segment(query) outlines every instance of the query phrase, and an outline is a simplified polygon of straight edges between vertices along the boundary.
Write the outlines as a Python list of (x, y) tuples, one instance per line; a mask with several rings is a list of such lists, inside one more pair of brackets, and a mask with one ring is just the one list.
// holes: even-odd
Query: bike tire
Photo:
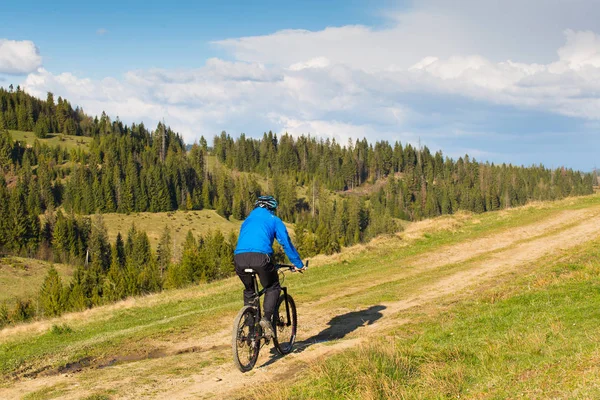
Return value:
[(234, 321), (232, 339), (232, 345), (233, 359), (236, 366), (241, 372), (245, 372), (249, 371), (254, 367), (259, 355), (260, 347), (260, 340), (262, 336), (262, 331), (258, 322), (258, 314), (256, 308), (249, 306), (244, 306), (237, 315)]
[[(275, 333), (273, 340), (276, 350), (282, 355), (289, 354), (292, 350), (296, 339), (297, 327), (297, 315), (295, 303), (292, 297), (288, 294), (282, 294), (278, 300), (274, 315), (273, 316), (273, 325)], [(289, 307), (289, 320), (286, 310), (285, 300), (286, 296)]]

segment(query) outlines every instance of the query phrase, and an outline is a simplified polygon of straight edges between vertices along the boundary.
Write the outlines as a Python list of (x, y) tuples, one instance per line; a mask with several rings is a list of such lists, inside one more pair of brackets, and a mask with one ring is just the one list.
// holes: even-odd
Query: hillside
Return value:
[[(250, 397), (263, 398), (267, 391), (275, 398), (342, 398), (346, 392), (355, 397), (383, 397), (393, 392), (410, 396), (414, 388), (431, 387), (431, 397), (504, 398), (530, 392), (531, 397), (596, 397), (595, 344), (600, 332), (590, 311), (597, 306), (598, 240), (600, 233), (600, 196), (590, 196), (477, 215), (465, 213), (414, 223), (400, 234), (381, 237), (366, 245), (350, 247), (333, 256), (317, 256), (311, 261), (314, 267), (302, 276), (288, 276), (285, 282), (299, 305), (299, 332), (296, 352), (284, 358), (275, 357), (264, 347), (255, 371), (241, 375), (231, 362), (230, 333), (232, 320), (241, 304), (241, 287), (236, 278), (133, 299), (58, 318), (7, 328), (0, 335), (0, 369), (4, 377), (0, 390), (0, 398), (98, 398), (225, 398), (243, 394), (249, 386), (257, 390)], [(549, 375), (536, 374), (538, 364), (554, 366)], [(359, 385), (344, 371), (350, 365), (360, 377)], [(270, 383), (283, 380), (297, 382), (287, 389)], [(308, 376), (301, 375), (308, 363), (311, 367)], [(586, 303), (589, 309), (571, 312)]]
[(203, 236), (209, 231), (220, 230), (225, 236), (232, 232), (238, 233), (241, 221), (236, 220), (232, 217), (228, 220), (219, 215), (213, 210), (199, 210), (197, 211), (180, 211), (156, 213), (134, 213), (127, 215), (115, 213), (103, 214), (102, 216), (108, 229), (109, 242), (114, 242), (119, 231), (124, 238), (133, 223), (137, 229), (146, 233), (152, 246), (155, 250), (160, 237), (166, 226), (170, 230), (172, 239), (176, 249), (185, 241), (186, 234), (190, 231), (196, 236)]
[(0, 304), (7, 300), (13, 300), (14, 297), (25, 298), (36, 295), (50, 266), (54, 265), (63, 281), (67, 281), (71, 278), (74, 269), (72, 266), (64, 264), (54, 264), (38, 260), (18, 257), (2, 257), (0, 260), (0, 286), (2, 289), (0, 292)]
[(37, 139), (40, 144), (45, 144), (51, 147), (61, 146), (69, 151), (80, 148), (85, 151), (89, 151), (89, 145), (93, 139), (89, 137), (60, 134), (50, 134), (45, 138), (39, 138), (32, 132), (9, 130), (9, 132), (14, 140), (23, 142), (32, 147), (34, 143)]

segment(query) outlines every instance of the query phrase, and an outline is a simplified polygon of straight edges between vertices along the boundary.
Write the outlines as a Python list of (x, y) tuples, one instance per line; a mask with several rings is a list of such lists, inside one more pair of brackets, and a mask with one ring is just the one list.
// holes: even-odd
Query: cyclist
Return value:
[(280, 218), (275, 215), (278, 204), (273, 196), (260, 196), (255, 203), (255, 207), (243, 223), (240, 230), (237, 246), (234, 252), (234, 260), (236, 272), (244, 285), (244, 305), (251, 305), (254, 293), (253, 280), (251, 275), (243, 270), (252, 269), (256, 272), (265, 291), (264, 314), (260, 322), (266, 337), (270, 338), (274, 336), (274, 332), (271, 321), (281, 289), (278, 274), (271, 259), (273, 252), (272, 247), (274, 238), (280, 244), (297, 271), (305, 268), (297, 252), (290, 239), (286, 228)]

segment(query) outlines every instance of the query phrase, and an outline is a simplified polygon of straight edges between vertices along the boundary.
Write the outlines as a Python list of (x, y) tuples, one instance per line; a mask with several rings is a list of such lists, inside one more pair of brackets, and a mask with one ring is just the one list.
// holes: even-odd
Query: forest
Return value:
[[(294, 226), (295, 243), (302, 257), (335, 253), (343, 247), (367, 241), (378, 235), (401, 230), (400, 220), (414, 221), (463, 210), (478, 213), (518, 206), (534, 200), (552, 200), (593, 193), (593, 175), (566, 168), (548, 169), (541, 165), (526, 167), (476, 161), (467, 155), (456, 160), (407, 143), (380, 141), (370, 143), (364, 139), (342, 144), (330, 139), (265, 132), (259, 139), (240, 134), (236, 139), (224, 132), (215, 136), (211, 147), (203, 136), (195, 143), (188, 146), (180, 135), (161, 122), (151, 131), (143, 123), (127, 125), (104, 114), (92, 118), (60, 97), (55, 101), (51, 92), (43, 101), (12, 87), (0, 90), (0, 247), (3, 254), (74, 264), (76, 270), (71, 282), (63, 284), (55, 269), (50, 270), (37, 299), (16, 299), (14, 304), (0, 304), (0, 325), (76, 310), (137, 295), (231, 276), (236, 237), (215, 231), (196, 237), (190, 231), (177, 259), (166, 228), (155, 251), (150, 245), (146, 234), (133, 227), (110, 244), (102, 213), (165, 212), (212, 209), (224, 218), (245, 219), (259, 194), (273, 194), (279, 202), (278, 216)], [(31, 147), (12, 138), (10, 130), (32, 131), (40, 140), (51, 135), (75, 135), (93, 138), (88, 149), (67, 150), (59, 145), (51, 147), (36, 141)]]

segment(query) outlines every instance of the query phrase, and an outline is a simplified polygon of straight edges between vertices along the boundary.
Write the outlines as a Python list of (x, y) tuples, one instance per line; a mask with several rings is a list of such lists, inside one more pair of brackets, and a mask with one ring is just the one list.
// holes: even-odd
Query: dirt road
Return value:
[[(116, 389), (120, 398), (134, 398), (146, 397), (178, 399), (234, 397), (238, 390), (258, 383), (292, 378), (311, 362), (339, 351), (359, 345), (372, 336), (379, 335), (403, 322), (401, 312), (412, 307), (430, 304), (443, 297), (466, 290), (476, 284), (490, 281), (502, 274), (518, 271), (520, 267), (546, 256), (577, 246), (600, 235), (600, 207), (564, 212), (539, 222), (469, 241), (445, 247), (431, 254), (425, 254), (404, 260), (406, 267), (368, 283), (362, 282), (308, 304), (302, 304), (299, 310), (300, 330), (296, 352), (282, 358), (269, 353), (268, 349), (264, 348), (255, 369), (250, 373), (242, 374), (236, 370), (230, 359), (230, 325), (224, 323), (213, 335), (171, 344), (156, 358), (123, 363), (86, 373), (86, 385), (82, 385), (76, 374), (59, 375), (18, 382), (8, 388), (0, 389), (0, 398), (16, 398), (34, 390), (59, 384), (69, 388), (63, 398), (79, 398), (97, 388)], [(152, 368), (182, 354), (193, 352), (196, 357), (207, 351), (221, 359), (220, 363), (210, 363), (191, 376), (179, 377), (175, 374), (168, 377), (158, 377), (141, 386), (138, 381), (134, 386), (127, 377)], [(330, 308), (326, 307), (339, 298), (358, 295), (380, 285), (399, 280), (409, 282), (414, 281), (417, 288), (399, 301), (375, 303), (366, 307), (351, 310), (335, 306)], [(433, 274), (433, 278), (417, 280), (422, 274)], [(458, 264), (460, 268), (453, 269), (448, 267)]]

